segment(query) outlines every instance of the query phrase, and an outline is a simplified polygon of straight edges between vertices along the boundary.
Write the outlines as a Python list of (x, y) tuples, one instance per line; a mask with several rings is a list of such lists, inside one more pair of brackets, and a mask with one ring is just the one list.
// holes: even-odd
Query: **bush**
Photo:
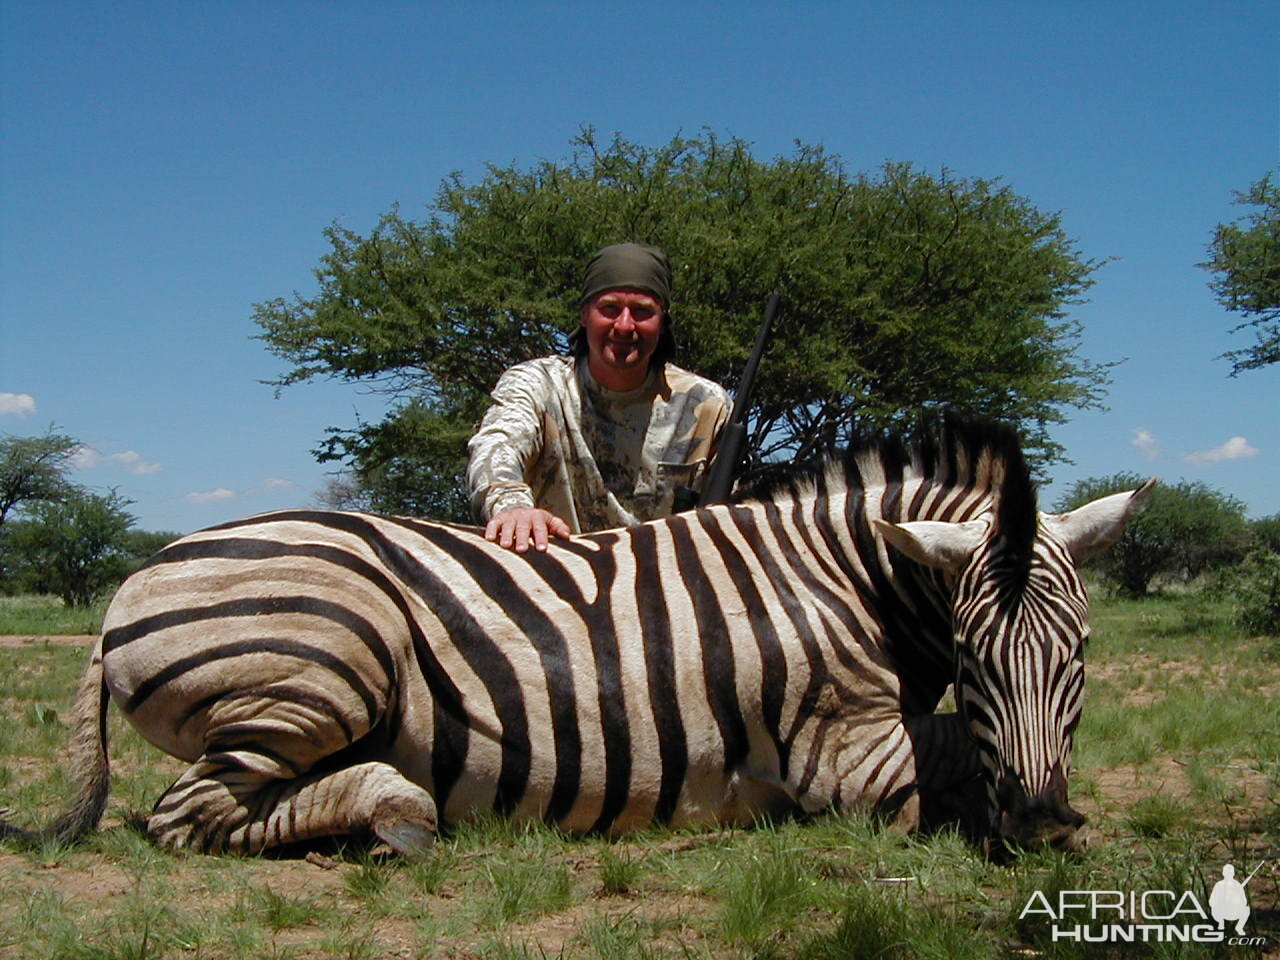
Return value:
[(1238, 623), (1250, 633), (1280, 635), (1280, 553), (1262, 549), (1252, 551), (1227, 580), (1227, 589), (1238, 605), (1236, 616)]
[[(1181, 481), (1175, 484), (1160, 483), (1153, 489), (1146, 509), (1128, 523), (1120, 540), (1109, 550), (1087, 562), (1118, 595), (1134, 598), (1145, 596), (1158, 577), (1173, 577), (1188, 583), (1207, 572), (1236, 564), (1244, 557), (1249, 542), (1244, 502), (1200, 482)], [(1085, 479), (1074, 484), (1058, 502), (1055, 509), (1065, 512), (1103, 496), (1136, 489), (1147, 479), (1139, 474), (1124, 472), (1107, 477)]]
[(1280, 553), (1280, 514), (1275, 514), (1254, 520), (1249, 523), (1249, 534), (1251, 541), (1255, 547), (1276, 553)]

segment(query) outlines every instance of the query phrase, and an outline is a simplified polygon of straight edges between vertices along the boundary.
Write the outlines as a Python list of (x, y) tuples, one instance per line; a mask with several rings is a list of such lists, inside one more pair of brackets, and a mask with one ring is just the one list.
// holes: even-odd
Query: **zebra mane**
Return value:
[(905, 436), (891, 435), (864, 436), (843, 450), (834, 450), (815, 462), (777, 465), (760, 479), (734, 494), (734, 502), (759, 501), (801, 496), (822, 485), (828, 490), (841, 487), (855, 493), (888, 485), (893, 480), (925, 479), (944, 488), (964, 488), (989, 492), (994, 505), (994, 535), (1001, 540), (1008, 555), (1021, 565), (1029, 561), (1038, 526), (1035, 488), (1015, 429), (1007, 424), (948, 413), (930, 420), (920, 431)]

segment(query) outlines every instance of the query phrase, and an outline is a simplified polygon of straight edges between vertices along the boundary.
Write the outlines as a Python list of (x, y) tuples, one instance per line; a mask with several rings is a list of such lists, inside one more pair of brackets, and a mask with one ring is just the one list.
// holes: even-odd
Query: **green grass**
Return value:
[(58, 597), (30, 595), (0, 596), (0, 635), (66, 635), (95, 634), (100, 631), (102, 620), (109, 598), (105, 598), (86, 608), (68, 607)]
[[(953, 833), (910, 837), (856, 816), (687, 833), (656, 829), (618, 840), (566, 837), (546, 827), (485, 818), (442, 838), (430, 858), (410, 862), (353, 843), (316, 861), (176, 855), (156, 849), (128, 821), (145, 814), (182, 765), (159, 754), (111, 712), (113, 792), (103, 829), (83, 843), (22, 852), (11, 842), (0, 843), (0, 954), (8, 959), (297, 958), (467, 957), (584, 960), (830, 960), (862, 957), (965, 960), (1012, 957), (1259, 957), (1257, 948), (1215, 951), (1195, 944), (1107, 953), (1089, 945), (1052, 943), (1042, 917), (1017, 917), (1032, 891), (1096, 889), (1192, 889), (1202, 893), (1227, 861), (1248, 870), (1280, 847), (1280, 661), (1265, 655), (1274, 639), (1242, 636), (1214, 601), (1193, 610), (1184, 597), (1096, 602), (1084, 715), (1077, 737), (1072, 801), (1088, 804), (1096, 839), (1083, 856), (1036, 852), (998, 866)], [(21, 825), (48, 823), (71, 788), (61, 759), (67, 711), (87, 654), (78, 646), (0, 649), (0, 707), (8, 721), (0, 741), (0, 802)], [(1249, 887), (1255, 909), (1277, 901), (1277, 873), (1264, 868)], [(1275, 913), (1261, 910), (1249, 930), (1280, 946)]]
[(790, 831), (779, 831), (765, 827), (759, 830), (759, 840), (747, 854), (735, 849), (733, 857), (723, 864), (720, 873), (722, 879), (711, 892), (718, 893), (721, 902), (720, 928), (724, 938), (734, 943), (757, 945), (786, 931), (810, 910), (823, 906), (824, 887), (810, 872), (806, 860), (807, 848), (802, 838), (792, 836)]
[(1138, 800), (1131, 806), (1124, 822), (1137, 837), (1146, 838), (1162, 838), (1178, 835), (1192, 824), (1185, 804), (1166, 794), (1153, 793)]
[(474, 885), (479, 907), (477, 911), (479, 921), (489, 926), (497, 927), (568, 907), (575, 899), (573, 874), (552, 846), (536, 849), (523, 845), (512, 850), (499, 852), (484, 858), (478, 869), (481, 883)]
[(616, 852), (608, 846), (602, 846), (598, 854), (600, 873), (600, 890), (603, 895), (623, 895), (634, 889), (645, 871), (645, 859), (626, 851)]
[(264, 885), (250, 887), (244, 890), (228, 915), (228, 919), (241, 926), (257, 921), (273, 932), (329, 922), (332, 918), (332, 911), (317, 902), (316, 898), (286, 896)]
[(588, 956), (600, 960), (655, 960), (659, 955), (657, 947), (651, 945), (658, 932), (653, 926), (633, 917), (625, 916), (615, 919), (605, 916), (597, 916), (582, 925), (577, 938)]

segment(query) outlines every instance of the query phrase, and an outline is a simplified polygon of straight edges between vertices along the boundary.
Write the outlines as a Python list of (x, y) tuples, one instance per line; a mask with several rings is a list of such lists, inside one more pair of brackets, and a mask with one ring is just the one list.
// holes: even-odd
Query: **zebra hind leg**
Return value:
[(273, 761), (238, 750), (235, 754), (207, 754), (178, 779), (160, 799), (147, 822), (147, 833), (160, 847), (248, 855), (285, 844), (317, 838), (371, 831), (399, 853), (409, 856), (424, 856), (433, 844), (437, 828), (437, 811), (430, 794), (384, 762), (366, 762), (315, 775), (281, 776)]

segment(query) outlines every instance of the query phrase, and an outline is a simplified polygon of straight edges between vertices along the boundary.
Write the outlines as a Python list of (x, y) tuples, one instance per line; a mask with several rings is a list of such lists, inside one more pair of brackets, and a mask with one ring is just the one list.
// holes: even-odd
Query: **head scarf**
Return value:
[(584, 270), (582, 294), (578, 303), (584, 304), (602, 292), (613, 289), (631, 289), (647, 293), (661, 302), (664, 310), (670, 306), (672, 282), (672, 274), (668, 256), (659, 248), (641, 243), (621, 243), (604, 247), (593, 256)]

